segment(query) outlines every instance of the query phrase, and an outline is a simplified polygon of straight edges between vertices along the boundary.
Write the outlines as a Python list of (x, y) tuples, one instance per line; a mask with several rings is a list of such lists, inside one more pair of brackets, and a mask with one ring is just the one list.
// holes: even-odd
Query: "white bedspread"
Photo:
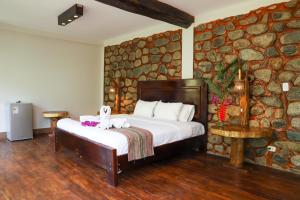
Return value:
[[(169, 143), (186, 139), (192, 137), (204, 134), (205, 132), (204, 126), (200, 123), (196, 122), (181, 122), (161, 120), (149, 119), (151, 118), (136, 117), (132, 115), (115, 115), (111, 118), (116, 117), (121, 118), (126, 117), (131, 126), (133, 126), (149, 130), (153, 135), (153, 139), (154, 147)], [(123, 155), (128, 153), (128, 145), (127, 140), (125, 136), (119, 133), (108, 130), (101, 130), (100, 128), (92, 127), (86, 127), (82, 126), (80, 122), (67, 118), (58, 120), (57, 127), (66, 131), (89, 139), (98, 143), (101, 143), (111, 147), (117, 149), (117, 155)]]

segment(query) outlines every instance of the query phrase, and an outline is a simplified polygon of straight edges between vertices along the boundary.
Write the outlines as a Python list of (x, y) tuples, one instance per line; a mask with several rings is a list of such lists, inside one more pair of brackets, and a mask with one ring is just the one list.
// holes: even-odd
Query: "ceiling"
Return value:
[[(103, 4), (92, 0), (0, 0), (0, 27), (19, 29), (24, 31), (42, 35), (48, 35), (54, 37), (96, 44), (100, 44), (105, 40), (125, 34), (163, 23), (163, 22), (155, 20), (142, 16), (134, 14), (112, 7)], [(228, 6), (232, 4), (240, 2), (240, 0), (228, 0), (224, 1), (216, 0), (160, 0), (163, 2), (167, 3), (192, 15), (196, 16), (204, 12), (208, 12), (219, 7)], [(57, 16), (70, 7), (76, 3), (84, 5), (84, 16), (64, 27), (57, 25)]]

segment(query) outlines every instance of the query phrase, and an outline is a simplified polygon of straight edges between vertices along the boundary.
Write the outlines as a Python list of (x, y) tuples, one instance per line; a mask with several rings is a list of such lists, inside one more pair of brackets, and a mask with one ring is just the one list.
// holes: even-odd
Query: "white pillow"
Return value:
[(180, 110), (178, 121), (184, 122), (188, 122), (192, 121), (193, 118), (195, 113), (195, 106), (193, 105), (183, 104), (181, 111)]
[(158, 102), (154, 110), (154, 118), (157, 119), (166, 120), (170, 120), (177, 121), (178, 119), (179, 114), (183, 104), (181, 103), (164, 103), (160, 101), (161, 102)]
[(148, 101), (138, 100), (138, 102), (136, 104), (135, 109), (133, 115), (144, 117), (147, 117), (152, 118), (153, 116), (154, 109), (157, 104), (157, 101), (150, 102)]

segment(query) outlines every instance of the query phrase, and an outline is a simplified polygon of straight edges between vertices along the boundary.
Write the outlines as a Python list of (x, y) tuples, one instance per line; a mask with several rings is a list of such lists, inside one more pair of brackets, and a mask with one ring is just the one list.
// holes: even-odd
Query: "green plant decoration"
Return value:
[(238, 72), (239, 67), (239, 63), (237, 59), (233, 61), (233, 62), (226, 66), (222, 63), (221, 62), (216, 65), (216, 69), (217, 73), (215, 82), (210, 79), (206, 78), (204, 80), (208, 85), (211, 92), (218, 97), (218, 99), (222, 101), (225, 100), (228, 95), (233, 84), (235, 78)]

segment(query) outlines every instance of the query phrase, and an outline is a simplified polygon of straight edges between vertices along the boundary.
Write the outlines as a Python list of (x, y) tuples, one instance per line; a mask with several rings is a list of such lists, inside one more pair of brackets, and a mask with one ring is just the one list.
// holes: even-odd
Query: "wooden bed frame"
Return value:
[(55, 151), (58, 152), (63, 147), (76, 152), (81, 157), (93, 163), (107, 171), (108, 182), (112, 185), (116, 186), (118, 183), (118, 174), (122, 171), (133, 167), (139, 165), (163, 159), (179, 153), (186, 150), (190, 150), (193, 148), (206, 152), (207, 136), (207, 97), (208, 89), (206, 84), (202, 80), (196, 79), (187, 79), (183, 80), (146, 81), (138, 81), (138, 98), (146, 101), (161, 100), (165, 102), (182, 102), (186, 104), (191, 104), (195, 105), (195, 115), (193, 121), (201, 122), (205, 127), (205, 134), (203, 135), (159, 146), (154, 148), (155, 154), (154, 156), (139, 160), (129, 162), (126, 155), (117, 156), (117, 150), (113, 148), (90, 140), (73, 134), (57, 128), (54, 136), (55, 142)]

